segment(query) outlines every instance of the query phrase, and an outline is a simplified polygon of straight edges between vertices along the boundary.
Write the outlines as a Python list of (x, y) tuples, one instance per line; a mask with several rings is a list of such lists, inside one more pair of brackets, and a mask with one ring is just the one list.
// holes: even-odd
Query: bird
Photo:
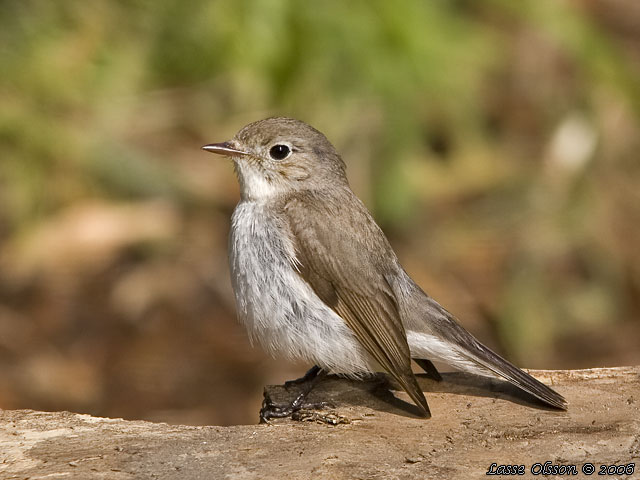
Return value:
[[(204, 145), (203, 150), (231, 158), (240, 187), (240, 200), (232, 214), (228, 251), (231, 279), (239, 318), (246, 328), (252, 343), (259, 342), (268, 353), (314, 364), (307, 376), (312, 377), (319, 372), (328, 372), (359, 379), (376, 372), (386, 372), (401, 386), (415, 404), (423, 417), (429, 418), (431, 414), (427, 401), (411, 367), (412, 359), (436, 380), (442, 379), (432, 361), (442, 362), (462, 371), (508, 381), (552, 408), (567, 410), (567, 402), (560, 394), (492, 351), (464, 329), (453, 315), (420, 288), (403, 268), (389, 241), (361, 200), (351, 190), (346, 174), (346, 164), (325, 135), (303, 121), (285, 117), (271, 117), (245, 125), (228, 141)], [(287, 412), (300, 408), (302, 397)]]

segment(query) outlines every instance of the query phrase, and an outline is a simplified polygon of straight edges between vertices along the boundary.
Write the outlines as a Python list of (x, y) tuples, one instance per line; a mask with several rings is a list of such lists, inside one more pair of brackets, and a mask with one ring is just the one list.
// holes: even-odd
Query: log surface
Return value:
[[(547, 409), (502, 383), (459, 373), (445, 373), (443, 383), (420, 378), (434, 417), (428, 420), (417, 418), (403, 393), (395, 392), (397, 399), (386, 393), (379, 380), (357, 382), (328, 376), (313, 392), (310, 400), (331, 400), (337, 407), (327, 413), (350, 422), (333, 426), (309, 421), (278, 420), (269, 425), (253, 425), (226, 427), (207, 426), (195, 427), (94, 417), (75, 413), (0, 410), (0, 479), (175, 479), (262, 478), (287, 479), (327, 478), (370, 479), (483, 478), (492, 465), (525, 465), (525, 478), (541, 478), (530, 473), (533, 465), (548, 461), (555, 465), (576, 465), (581, 479), (584, 463), (593, 463), (597, 479), (600, 466), (635, 463), (635, 472), (630, 478), (640, 478), (640, 366), (567, 371), (530, 371), (533, 375), (557, 389), (569, 402), (568, 412)], [(295, 396), (296, 387), (271, 386), (267, 389), (277, 402)]]

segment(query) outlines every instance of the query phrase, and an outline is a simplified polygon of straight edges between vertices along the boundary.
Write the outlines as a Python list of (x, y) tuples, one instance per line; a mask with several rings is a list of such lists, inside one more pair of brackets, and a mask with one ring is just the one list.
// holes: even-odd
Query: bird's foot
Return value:
[(292, 413), (291, 418), (296, 421), (304, 421), (313, 422), (331, 425), (350, 424), (351, 422), (348, 418), (337, 414), (336, 412), (321, 413), (314, 411), (301, 409)]
[(440, 382), (443, 380), (442, 377), (434, 365), (430, 360), (424, 359), (414, 359), (414, 360), (426, 374), (427, 377), (438, 382)]
[(284, 385), (288, 390), (291, 386), (303, 384), (316, 379), (322, 370), (322, 368), (316, 365), (312, 366), (302, 377), (292, 380), (285, 381)]
[(273, 401), (268, 391), (265, 388), (264, 398), (260, 412), (260, 423), (268, 423), (271, 418), (282, 418), (289, 417), (293, 420), (300, 421), (312, 421), (334, 425), (342, 423), (348, 423), (348, 420), (334, 413), (322, 414), (315, 411), (327, 408), (336, 408), (331, 402), (308, 402), (307, 397), (316, 385), (327, 373), (320, 366), (313, 366), (303, 377), (290, 381), (284, 383), (286, 389), (294, 385), (302, 385), (302, 392), (297, 395), (293, 401), (289, 402), (278, 403)]
[(260, 423), (268, 423), (271, 418), (280, 418), (291, 417), (293, 420), (304, 421), (308, 420), (307, 414), (314, 414), (313, 410), (319, 410), (327, 408), (336, 408), (331, 402), (306, 402), (306, 398), (309, 392), (305, 391), (299, 394), (293, 401), (278, 403), (273, 401), (269, 393), (265, 390), (264, 398), (260, 412)]

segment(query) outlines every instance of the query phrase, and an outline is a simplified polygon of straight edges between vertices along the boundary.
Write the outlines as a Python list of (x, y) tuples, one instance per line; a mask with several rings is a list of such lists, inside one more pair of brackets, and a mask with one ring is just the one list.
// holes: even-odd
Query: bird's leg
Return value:
[(314, 379), (318, 376), (322, 369), (317, 365), (312, 366), (302, 377), (292, 380), (285, 381), (284, 385), (287, 390), (290, 386), (303, 384)]
[(281, 418), (288, 417), (301, 410), (309, 410), (322, 409), (333, 406), (330, 402), (323, 402), (309, 403), (305, 401), (307, 397), (321, 378), (327, 374), (320, 367), (314, 367), (303, 377), (293, 382), (303, 384), (303, 390), (290, 402), (277, 403), (272, 400), (269, 393), (265, 390), (263, 403), (260, 412), (260, 423), (265, 423), (272, 418)]
[(420, 368), (424, 370), (427, 376), (427, 377), (439, 382), (443, 380), (440, 374), (437, 370), (433, 363), (429, 360), (425, 359), (413, 359), (420, 367)]

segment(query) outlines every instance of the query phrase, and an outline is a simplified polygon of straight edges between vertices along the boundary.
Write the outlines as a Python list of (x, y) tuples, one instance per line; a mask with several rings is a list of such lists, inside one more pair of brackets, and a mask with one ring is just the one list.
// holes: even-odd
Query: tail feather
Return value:
[(546, 385), (520, 369), (485, 346), (458, 324), (453, 316), (441, 307), (441, 312), (445, 314), (446, 321), (436, 323), (437, 336), (442, 340), (449, 343), (462, 358), (506, 380), (551, 406), (563, 410), (567, 410), (567, 402), (564, 397)]
[(567, 403), (564, 397), (546, 385), (520, 369), (498, 355), (474, 339), (473, 348), (466, 348), (459, 352), (464, 356), (489, 370), (544, 402), (558, 409), (567, 410)]
[(454, 316), (430, 297), (403, 271), (401, 276), (390, 276), (388, 280), (394, 290), (400, 306), (409, 344), (413, 358), (435, 360), (439, 360), (465, 371), (502, 378), (549, 405), (562, 410), (567, 410), (567, 402), (560, 394), (515, 366), (482, 344), (461, 326), (457, 322)]

